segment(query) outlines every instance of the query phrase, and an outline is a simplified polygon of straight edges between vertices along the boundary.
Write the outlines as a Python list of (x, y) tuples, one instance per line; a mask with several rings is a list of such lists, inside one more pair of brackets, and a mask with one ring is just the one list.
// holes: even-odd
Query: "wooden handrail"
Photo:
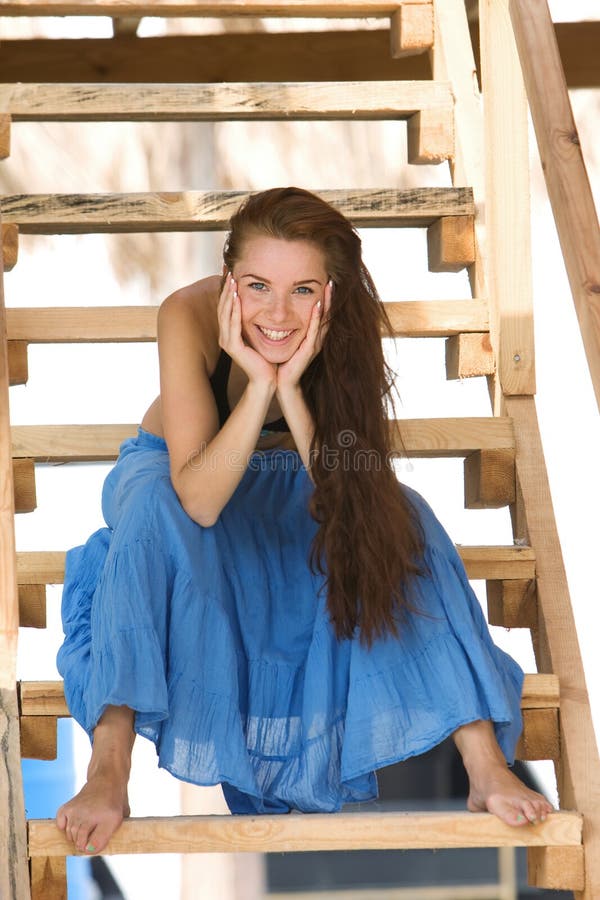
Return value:
[(566, 82), (547, 0), (510, 0), (510, 12), (547, 187), (562, 249), (597, 402), (600, 409), (600, 229), (568, 93)]

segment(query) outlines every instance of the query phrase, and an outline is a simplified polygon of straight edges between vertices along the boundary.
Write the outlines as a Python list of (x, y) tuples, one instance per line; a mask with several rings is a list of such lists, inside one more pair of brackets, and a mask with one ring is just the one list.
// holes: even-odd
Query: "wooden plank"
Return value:
[(46, 857), (40, 856), (30, 860), (32, 900), (67, 900), (66, 859), (59, 857)]
[(26, 848), (25, 813), (21, 771), (18, 708), (16, 686), (16, 667), (19, 618), (14, 521), (14, 489), (10, 440), (9, 397), (9, 378), (3, 279), (3, 265), (0, 253), (0, 896), (12, 900), (29, 900), (29, 889)]
[[(508, 10), (508, 0), (481, 0), (480, 9), (481, 58), (485, 143), (489, 151), (485, 156), (485, 204), (487, 260), (486, 271), (490, 298), (495, 298), (490, 311), (490, 333), (496, 356), (498, 386), (505, 395), (530, 395), (536, 393), (535, 376), (530, 231), (530, 201), (527, 107), (524, 87)], [(494, 409), (499, 412), (499, 399), (496, 395)]]
[(597, 402), (600, 409), (600, 227), (572, 111), (555, 35), (546, 0), (510, 0), (510, 10), (524, 76), (544, 174), (564, 259)]
[(479, 376), (492, 375), (495, 371), (495, 355), (490, 340), (489, 332), (483, 333), (459, 334), (447, 339), (445, 347), (445, 356), (446, 378), (450, 380), (454, 380)]
[(544, 709), (529, 709), (523, 710), (523, 729), (515, 753), (516, 760), (552, 760), (556, 762), (560, 759), (560, 739), (558, 709)]
[(464, 501), (466, 509), (499, 508), (515, 502), (515, 476), (514, 451), (506, 450), (489, 450), (487, 451), (477, 451), (465, 458), (464, 469)]
[(192, 121), (313, 120), (403, 120), (422, 110), (439, 112), (453, 107), (449, 85), (430, 81), (378, 82), (374, 91), (372, 82), (353, 81), (349, 82), (267, 83), (249, 85), (245, 83), (213, 84), (139, 84), (134, 92), (128, 84), (61, 84), (41, 83), (0, 85), (0, 107), (9, 110), (14, 121)]
[(520, 580), (488, 580), (486, 585), (488, 618), (489, 624), (506, 628), (520, 627), (524, 628), (537, 629), (537, 596), (535, 580), (531, 579)]
[(19, 621), (20, 627), (46, 628), (46, 586), (43, 584), (21, 584), (18, 589), (19, 595)]
[(458, 217), (450, 216), (441, 218), (428, 228), (427, 235), (428, 257), (428, 267), (431, 272), (458, 272), (467, 267), (471, 266), (475, 261), (475, 247), (474, 222), (473, 218), (462, 216)]
[(324, 17), (343, 18), (366, 17), (390, 17), (402, 4), (413, 5), (427, 4), (432, 0), (269, 0), (213, 0), (209, 2), (201, 0), (132, 0), (3, 0), (0, 4), (0, 14), (8, 16), (51, 16), (80, 15), (123, 17), (188, 17)]
[[(18, 224), (23, 233), (56, 234), (170, 231), (225, 231), (231, 217), (249, 193), (245, 191), (191, 191), (185, 192), (110, 194), (29, 194), (4, 196), (1, 204), (5, 222)], [(473, 215), (472, 193), (469, 188), (419, 188), (408, 190), (322, 190), (319, 195), (345, 214), (358, 227), (427, 227), (442, 215)]]
[[(487, 578), (495, 580), (530, 579), (535, 576), (535, 556), (531, 548), (526, 546), (468, 546), (458, 545), (456, 549), (461, 557), (469, 578), (483, 580)], [(19, 585), (35, 586), (62, 583), (64, 577), (65, 551), (24, 551), (17, 553), (17, 573)]]
[(561, 805), (578, 809), (584, 816), (584, 845), (586, 849), (586, 888), (577, 895), (578, 900), (595, 900), (600, 894), (600, 762), (576, 628), (555, 520), (539, 431), (534, 399), (527, 397), (506, 397), (505, 410), (513, 417), (517, 439), (516, 467), (520, 498), (514, 509), (514, 526), (516, 539), (530, 542), (536, 553), (539, 628), (533, 633), (538, 670), (558, 674), (561, 688), (561, 762), (557, 769), (558, 788)]
[[(0, 61), (0, 82), (10, 83), (47, 81), (50, 73), (57, 82), (152, 82), (160, 70), (161, 80), (175, 83), (288, 81), (417, 80), (432, 78), (431, 65), (427, 54), (392, 60), (389, 50), (389, 32), (383, 29), (364, 31), (249, 33), (163, 36), (134, 41), (129, 38), (99, 39), (23, 39), (3, 40)], [(569, 88), (600, 86), (600, 21), (554, 23)], [(477, 62), (479, 53), (479, 28), (472, 24), (470, 33)]]
[[(21, 340), (30, 343), (115, 342), (155, 341), (158, 305), (122, 307), (49, 307), (7, 308), (8, 340)], [(386, 301), (386, 311), (392, 323), (395, 335), (414, 337), (439, 337), (470, 332), (483, 333), (489, 328), (488, 305), (484, 300)]]
[(25, 458), (13, 459), (13, 470), (15, 505), (15, 511), (20, 513), (31, 512), (36, 509), (37, 504), (35, 476), (35, 465), (33, 460)]
[(44, 760), (53, 760), (57, 758), (57, 725), (56, 718), (52, 716), (37, 716), (35, 717), (25, 717), (21, 719), (21, 757), (26, 758)]
[(10, 341), (7, 348), (8, 352), (9, 378), (10, 386), (23, 385), (27, 383), (28, 379), (28, 362), (27, 343), (22, 341)]
[[(37, 717), (42, 716), (65, 717), (70, 715), (65, 701), (62, 681), (22, 681), (19, 685), (20, 710), (23, 717)], [(533, 674), (526, 674), (523, 687), (522, 706), (523, 710), (557, 708), (559, 704), (559, 686), (558, 679), (555, 675)]]
[(4, 271), (11, 271), (17, 263), (18, 257), (18, 230), (17, 226), (4, 224), (1, 228), (2, 250), (4, 265)]
[(223, 82), (246, 82), (424, 80), (432, 77), (427, 54), (397, 60), (391, 59), (388, 30), (348, 31), (238, 33), (166, 36), (133, 40), (125, 38), (101, 39), (51, 39), (3, 40), (0, 61), (0, 81), (7, 83), (47, 81), (50, 73), (56, 82), (154, 82), (159, 71), (161, 82), (182, 83)]
[(391, 53), (394, 58), (422, 53), (432, 47), (434, 40), (433, 4), (430, 2), (417, 5), (413, 4), (403, 4), (390, 18)]
[[(477, 449), (511, 449), (515, 444), (510, 420), (496, 417), (473, 417), (450, 419), (436, 418), (395, 420), (390, 422), (390, 429), (395, 437), (394, 452), (401, 454), (405, 450), (411, 457), (439, 458), (464, 456)], [(96, 461), (116, 459), (121, 442), (137, 433), (137, 426), (132, 424), (104, 425), (55, 425), (13, 426), (11, 430), (12, 437), (13, 457), (28, 457), (40, 462), (79, 461)], [(397, 436), (398, 427), (401, 435), (401, 442)]]
[(533, 848), (528, 851), (528, 883), (534, 886), (552, 890), (583, 891), (585, 886), (584, 846), (579, 847)]
[(407, 159), (410, 164), (427, 165), (440, 163), (447, 159), (452, 160), (455, 154), (454, 135), (454, 118), (452, 106), (438, 109), (421, 110), (408, 119), (407, 126)]
[(11, 117), (3, 111), (0, 115), (0, 160), (6, 159), (10, 156), (11, 142)]
[[(125, 820), (108, 845), (107, 854), (159, 852), (180, 853), (225, 852), (289, 852), (327, 850), (406, 849), (516, 846), (581, 846), (581, 816), (574, 812), (558, 812), (550, 814), (544, 823), (524, 828), (510, 827), (489, 813), (447, 812), (419, 813), (392, 812), (241, 816), (184, 816), (165, 818), (130, 818)], [(73, 846), (52, 820), (31, 820), (29, 824), (29, 851), (32, 857), (72, 854)]]

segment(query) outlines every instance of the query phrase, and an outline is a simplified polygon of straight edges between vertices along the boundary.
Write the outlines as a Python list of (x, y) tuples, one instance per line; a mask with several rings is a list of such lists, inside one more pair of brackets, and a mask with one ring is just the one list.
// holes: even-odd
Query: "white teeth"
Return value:
[(291, 331), (274, 331), (263, 328), (260, 326), (258, 326), (262, 333), (263, 333), (272, 340), (282, 340), (288, 336), (293, 332)]

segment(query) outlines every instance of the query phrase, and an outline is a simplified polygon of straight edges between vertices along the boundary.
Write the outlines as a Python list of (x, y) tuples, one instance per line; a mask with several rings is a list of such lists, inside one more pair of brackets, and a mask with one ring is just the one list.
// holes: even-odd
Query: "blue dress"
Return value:
[(213, 527), (201, 527), (185, 513), (171, 484), (166, 441), (139, 428), (137, 437), (126, 439), (103, 487), (102, 508), (107, 526), (67, 553), (62, 612), (65, 638), (57, 659), (70, 711), (90, 735), (107, 705), (125, 705), (135, 710), (135, 731), (155, 742), (160, 765), (182, 780), (203, 785), (222, 784), (228, 806), (237, 813), (338, 811), (343, 804), (377, 798), (376, 769), (430, 750), (463, 724), (480, 719), (492, 719), (499, 745), (510, 765), (521, 729), (520, 702), (524, 672), (511, 657), (495, 646), (454, 545), (422, 497), (402, 484), (423, 525), (430, 575), (414, 579), (411, 599), (427, 616), (410, 614), (400, 624), (400, 638), (382, 637), (368, 651), (357, 638), (337, 641), (327, 611), (323, 576), (310, 573), (308, 554), (317, 526), (307, 511), (312, 484), (296, 451), (278, 449), (254, 453), (238, 487)]

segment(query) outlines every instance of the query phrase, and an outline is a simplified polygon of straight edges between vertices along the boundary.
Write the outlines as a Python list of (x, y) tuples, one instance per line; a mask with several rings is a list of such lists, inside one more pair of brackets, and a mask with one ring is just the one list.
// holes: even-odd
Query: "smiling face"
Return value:
[(323, 253), (317, 245), (299, 239), (291, 241), (258, 235), (244, 241), (240, 259), (234, 264), (233, 271), (241, 301), (242, 333), (244, 341), (272, 363), (283, 363), (291, 357), (306, 335), (313, 307), (323, 296), (328, 277)]

